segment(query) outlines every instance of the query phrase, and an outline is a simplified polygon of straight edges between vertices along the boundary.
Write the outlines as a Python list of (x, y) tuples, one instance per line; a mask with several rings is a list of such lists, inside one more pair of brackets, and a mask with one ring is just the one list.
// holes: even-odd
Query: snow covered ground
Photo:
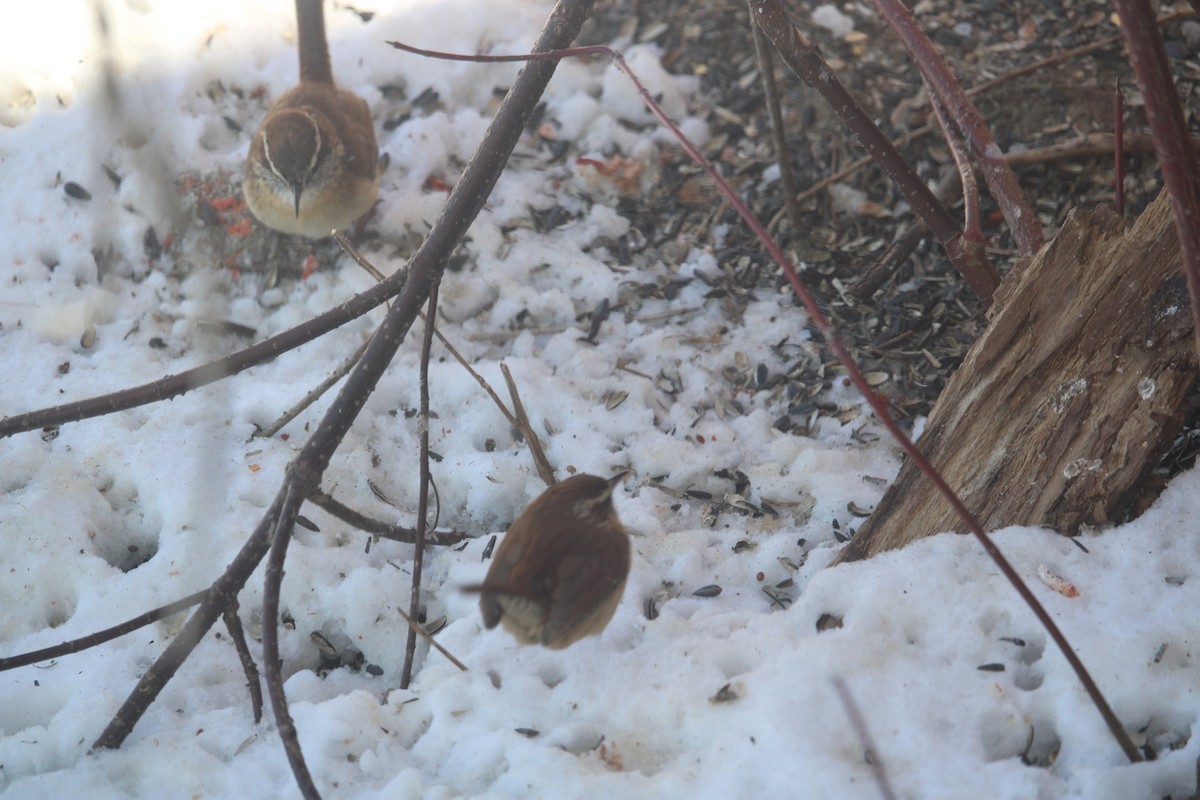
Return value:
[[(826, 570), (854, 516), (848, 507), (872, 507), (900, 461), (849, 389), (830, 391), (851, 420), (823, 417), (811, 437), (774, 430), (787, 400), (767, 390), (737, 395), (744, 413), (717, 413), (735, 396), (721, 369), (788, 369), (774, 342), (804, 342), (806, 319), (785, 296), (760, 295), (733, 326), (701, 280), (612, 314), (590, 346), (586, 313), (630, 284), (717, 270), (713, 253), (683, 246), (678, 261), (619, 266), (606, 246), (630, 225), (610, 208), (613, 189), (575, 157), (605, 159), (616, 151), (652, 165), (666, 138), (629, 131), (617, 118), (646, 119), (623, 77), (601, 63), (563, 63), (546, 96), (546, 122), (576, 149), (552, 166), (533, 140), (524, 143), (470, 235), (467, 268), (446, 274), (444, 331), (503, 395), (500, 360), (509, 364), (558, 474), (634, 469), (614, 499), (633, 535), (634, 563), (623, 601), (607, 631), (561, 652), (518, 646), (501, 630), (483, 631), (476, 599), (456, 589), (484, 575), (483, 547), (543, 489), (526, 450), (477, 384), (435, 344), (432, 443), (443, 525), (478, 536), (462, 548), (433, 550), (425, 562), (427, 620), (447, 619), (437, 639), (471, 669), (464, 673), (421, 644), (412, 688), (399, 691), (412, 547), (368, 537), (307, 506), (320, 532), (299, 529), (289, 554), (281, 608), (296, 624), (281, 632), (287, 690), (310, 768), (326, 797), (876, 798), (880, 791), (832, 681), (840, 676), (857, 702), (899, 797), (1182, 798), (1194, 793), (1200, 711), (1200, 472), (1181, 474), (1141, 520), (1073, 543), (1049, 531), (1014, 527), (995, 537), (1071, 639), (1124, 723), (1161, 756), (1130, 767), (1058, 651), (972, 539), (945, 534), (866, 562)], [(266, 275), (193, 244), (150, 259), (145, 237), (201, 224), (178, 210), (179, 176), (237, 174), (264, 102), (296, 80), (291, 3), (250, 0), (107, 2), (111, 49), (101, 47), (90, 2), (67, 0), (13, 7), (0, 36), (0, 414), (8, 415), (152, 381), (234, 351), (247, 341), (203, 323), (231, 320), (268, 337), (371, 285), (349, 260), (268, 288)], [(0, 440), (0, 657), (73, 639), (206, 587), (239, 549), (332, 393), (271, 440), (249, 438), (316, 384), (379, 323), (379, 310), (300, 350), (169, 402)], [(118, 751), (89, 756), (86, 750), (183, 621), (179, 616), (82, 653), (0, 674), (0, 794), (13, 798), (285, 797), (297, 794), (273, 723), (252, 723), (242, 673), (228, 636), (213, 630)], [(379, 134), (389, 160), (374, 226), (389, 243), (433, 220), (445, 196), (430, 177), (452, 184), (487, 123), (495, 87), (506, 87), (517, 67), (435, 62), (393, 52), (385, 39), (462, 52), (527, 50), (549, 9), (548, 2), (380, 1), (370, 22), (328, 3), (334, 74), (384, 115), (432, 87), (441, 104)], [(334, 460), (323, 485), (339, 499), (377, 517), (411, 525), (417, 501), (416, 337), (405, 346)], [(675, 116), (697, 109), (694, 83), (663, 74), (651, 47), (622, 46)], [(699, 496), (677, 497), (650, 484), (725, 496), (738, 469), (749, 479), (748, 502), (771, 504), (778, 516), (722, 511), (711, 526)], [(316, 632), (366, 665), (317, 675)], [(579, 219), (543, 234), (528, 223), (530, 211), (559, 204)], [(258, 635), (261, 569), (242, 593), (242, 616)], [(102, 101), (105, 58), (120, 84), (120, 116)], [(1043, 565), (1079, 588), (1069, 599), (1037, 580)], [(386, 272), (402, 266), (405, 253), (390, 245), (368, 254)], [(824, 614), (843, 619), (842, 627), (817, 632)], [(90, 201), (67, 194), (65, 180), (87, 189)]]

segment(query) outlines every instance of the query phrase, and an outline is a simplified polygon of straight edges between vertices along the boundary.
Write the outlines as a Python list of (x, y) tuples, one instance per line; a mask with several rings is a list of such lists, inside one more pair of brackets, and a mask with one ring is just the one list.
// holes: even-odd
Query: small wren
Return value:
[(300, 83), (276, 99), (253, 138), (246, 163), (243, 190), (248, 207), (263, 224), (280, 232), (311, 237), (326, 237), (369, 211), (378, 195), (378, 150), (369, 107), (362, 98), (335, 85), (332, 75), (321, 0), (296, 0)]
[(487, 629), (500, 623), (522, 644), (541, 644), (552, 649), (563, 649), (582, 638), (602, 632), (614, 614), (623, 592), (631, 564), (630, 540), (618, 518), (612, 502), (612, 492), (629, 471), (624, 471), (608, 479), (586, 474), (579, 474), (548, 488), (514, 521), (497, 551), (484, 582), (470, 589), (481, 593), (480, 608)]

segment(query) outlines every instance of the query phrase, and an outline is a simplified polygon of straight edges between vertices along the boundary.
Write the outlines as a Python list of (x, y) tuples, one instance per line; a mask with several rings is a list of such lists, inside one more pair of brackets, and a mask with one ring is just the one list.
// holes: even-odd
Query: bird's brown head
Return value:
[(307, 108), (282, 109), (268, 118), (257, 135), (255, 145), (261, 149), (262, 159), (280, 188), (285, 187), (292, 193), (295, 217), (299, 219), (301, 198), (304, 190), (320, 173), (324, 165), (330, 163), (331, 149), (330, 137), (322, 135), (323, 124), (318, 112)]
[[(564, 514), (586, 524), (600, 525), (609, 523), (617, 520), (612, 500), (613, 491), (628, 472), (624, 471), (608, 479), (588, 474), (575, 475), (547, 489), (535, 502), (558, 514)], [(570, 524), (568, 520), (563, 520), (563, 524)]]
[(539, 643), (552, 648), (563, 648), (583, 637), (600, 633), (611, 619), (620, 599), (630, 566), (630, 542), (612, 504), (612, 493), (628, 471), (624, 471), (608, 479), (586, 474), (577, 475), (547, 489), (515, 520), (496, 553), (485, 581), (479, 587), (484, 623), (490, 628), (501, 622), (522, 644)]

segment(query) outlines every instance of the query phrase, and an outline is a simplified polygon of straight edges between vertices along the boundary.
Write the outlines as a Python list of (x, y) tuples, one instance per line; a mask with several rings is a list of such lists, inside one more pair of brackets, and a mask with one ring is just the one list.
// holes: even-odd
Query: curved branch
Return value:
[(184, 610), (203, 601), (208, 594), (207, 590), (191, 594), (181, 599), (139, 615), (123, 623), (61, 644), (5, 658), (0, 658), (0, 672), (79, 652), (117, 638), (159, 620)]
[(290, 477), (279, 518), (271, 535), (271, 543), (264, 576), (262, 640), (265, 682), (278, 730), (294, 776), (303, 797), (307, 800), (319, 800), (320, 796), (304, 758), (294, 721), (290, 715), (284, 689), (278, 639), (279, 603), (287, 549), (304, 496)]
[(402, 289), (406, 273), (402, 269), (382, 282), (314, 318), (237, 352), (186, 371), (135, 387), (78, 401), (10, 416), (0, 420), (0, 438), (45, 427), (96, 417), (176, 397), (275, 358), (323, 335), (370, 311), (388, 300)]

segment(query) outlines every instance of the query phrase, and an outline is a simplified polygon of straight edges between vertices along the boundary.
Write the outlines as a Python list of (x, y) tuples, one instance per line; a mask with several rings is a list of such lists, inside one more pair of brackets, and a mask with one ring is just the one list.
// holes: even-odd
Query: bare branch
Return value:
[(540, 477), (549, 486), (555, 485), (556, 481), (553, 468), (543, 450), (540, 441), (529, 420), (524, 409), (516, 384), (506, 364), (501, 362), (501, 367), (514, 407), (517, 424), (528, 444)]
[[(436, 284), (431, 289), (425, 323), (420, 359), (419, 383), (420, 405), (420, 449), (418, 506), (416, 538), (411, 579), (410, 610), (405, 619), (415, 619), (419, 615), (421, 582), (430, 485), (431, 481), (429, 435), (430, 420), (429, 409), (429, 386), (428, 369), (431, 352), (437, 308), (438, 288)], [(407, 641), (400, 685), (402, 689), (407, 689), (411, 681), (417, 634), (416, 629), (410, 626)]]
[(765, 103), (768, 112), (777, 160), (780, 170), (780, 180), (788, 218), (795, 236), (803, 229), (801, 211), (797, 196), (796, 186), (780, 102), (772, 50), (760, 26), (754, 22), (753, 0), (747, 0), (751, 12), (750, 25), (753, 37), (756, 58), (763, 86)]
[(878, 750), (874, 743), (864, 718), (845, 681), (839, 676), (834, 676), (833, 684), (853, 729), (864, 750), (864, 756), (874, 775), (884, 800), (895, 800), (896, 796), (892, 788)]
[(287, 548), (304, 495), (294, 483), (294, 477), (289, 475), (286, 492), (280, 513), (271, 535), (271, 543), (265, 571), (262, 613), (262, 643), (266, 686), (278, 730), (294, 776), (303, 797), (307, 800), (319, 800), (320, 796), (305, 761), (294, 722), (290, 715), (284, 689), (278, 639), (279, 619), (279, 600)]
[(396, 607), (397, 611), (413, 631), (419, 635), (462, 671), (469, 671), (467, 666), (464, 664), (452, 654), (410, 616), (403, 611), (400, 607)]
[(208, 596), (208, 591), (200, 591), (189, 595), (181, 599), (139, 615), (121, 624), (57, 645), (39, 650), (0, 659), (0, 672), (79, 652), (120, 637), (156, 621), (180, 612), (203, 601)]
[[(325, 492), (319, 491), (310, 494), (307, 500), (341, 521), (358, 529), (379, 537), (406, 544), (416, 544), (416, 529), (393, 525), (374, 519), (346, 506)], [(458, 531), (427, 531), (425, 543), (430, 545), (451, 546), (473, 538), (470, 534)]]
[(247, 679), (247, 687), (250, 694), (254, 723), (258, 724), (262, 720), (263, 698), (259, 673), (246, 641), (245, 632), (238, 613), (238, 608), (236, 603), (225, 609), (223, 616), (228, 631), (233, 641)]

